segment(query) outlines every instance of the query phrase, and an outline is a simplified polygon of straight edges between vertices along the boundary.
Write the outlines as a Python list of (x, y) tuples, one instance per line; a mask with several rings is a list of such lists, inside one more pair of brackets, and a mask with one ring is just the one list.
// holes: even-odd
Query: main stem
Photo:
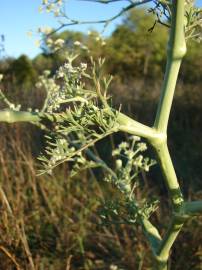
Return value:
[[(181, 62), (186, 52), (186, 46), (184, 28), (185, 0), (172, 0), (172, 16), (170, 36), (168, 44), (167, 55), (167, 62), (165, 75), (161, 93), (160, 101), (158, 107), (154, 127), (158, 132), (167, 135), (167, 130), (170, 113), (172, 104)], [(170, 156), (167, 145), (167, 139), (162, 140), (149, 140), (153, 146), (157, 154), (167, 187), (171, 200), (173, 208), (172, 215), (172, 219), (169, 227), (163, 238), (155, 255), (157, 263), (156, 269), (161, 270), (167, 270), (167, 262), (170, 254), (170, 250), (178, 235), (185, 221), (183, 209), (184, 201)]]
[(184, 23), (185, 1), (183, 0), (172, 0), (172, 18), (171, 25), (170, 38), (168, 43), (167, 54), (167, 62), (165, 75), (161, 93), (160, 101), (158, 107), (154, 126), (161, 132), (166, 132), (167, 130), (168, 122), (171, 108), (177, 80), (181, 62), (183, 58), (186, 53), (186, 46), (184, 28)]

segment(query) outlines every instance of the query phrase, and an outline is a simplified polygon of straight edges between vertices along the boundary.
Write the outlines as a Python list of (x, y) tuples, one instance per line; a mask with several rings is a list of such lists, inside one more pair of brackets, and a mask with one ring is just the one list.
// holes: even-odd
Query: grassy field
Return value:
[[(61, 270), (80, 269), (91, 270), (96, 269), (111, 270), (126, 269), (149, 270), (151, 266), (150, 251), (139, 227), (126, 225), (104, 225), (99, 216), (99, 210), (103, 202), (107, 197), (114, 196), (113, 188), (108, 187), (100, 180), (95, 180), (97, 171), (88, 171), (70, 180), (68, 176), (69, 169), (66, 164), (57, 169), (52, 176), (45, 175), (40, 177), (36, 177), (37, 163), (35, 157), (38, 153), (33, 152), (36, 141), (40, 145), (41, 134), (31, 125), (12, 126), (2, 125), (1, 130), (0, 173), (0, 209), (1, 213), (0, 226), (0, 269), (5, 270), (17, 269), (40, 270)], [(169, 269), (176, 270), (202, 270), (202, 236), (201, 231), (202, 219), (193, 219), (185, 227), (172, 251), (172, 264)], [(162, 193), (158, 186), (152, 188), (151, 181), (151, 175), (143, 175), (143, 185), (142, 194), (147, 195), (155, 193), (159, 194), (163, 208), (161, 206), (153, 218), (154, 222), (159, 223), (163, 215), (163, 224), (160, 224), (162, 233), (168, 220), (166, 194)], [(193, 194), (189, 196), (200, 197), (200, 192)]]

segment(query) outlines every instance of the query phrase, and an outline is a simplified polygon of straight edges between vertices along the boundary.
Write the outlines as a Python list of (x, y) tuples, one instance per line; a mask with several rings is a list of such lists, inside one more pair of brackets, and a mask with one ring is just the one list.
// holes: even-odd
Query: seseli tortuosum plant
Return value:
[[(170, 35), (167, 52), (167, 64), (158, 107), (153, 127), (145, 125), (123, 114), (120, 109), (116, 110), (111, 105), (111, 99), (108, 95), (107, 91), (112, 78), (101, 76), (101, 68), (104, 61), (100, 59), (95, 62), (91, 59), (91, 68), (87, 70), (87, 66), (84, 62), (78, 66), (74, 66), (75, 55), (69, 55), (65, 64), (61, 66), (52, 78), (47, 70), (39, 79), (37, 87), (42, 87), (48, 92), (43, 107), (39, 112), (33, 111), (21, 111), (20, 106), (16, 106), (9, 101), (1, 91), (1, 98), (9, 108), (0, 112), (0, 121), (9, 123), (20, 122), (30, 122), (37, 125), (48, 132), (46, 149), (44, 154), (39, 157), (43, 165), (43, 169), (40, 173), (51, 173), (56, 166), (68, 160), (72, 163), (71, 177), (84, 169), (98, 167), (102, 168), (104, 180), (112, 183), (121, 192), (121, 196), (114, 202), (110, 202), (104, 209), (102, 215), (106, 220), (108, 215), (112, 216), (115, 222), (125, 222), (131, 224), (136, 223), (140, 224), (151, 248), (155, 262), (154, 269), (166, 270), (171, 248), (186, 220), (193, 216), (202, 215), (202, 201), (188, 202), (184, 200), (168, 149), (167, 142), (167, 128), (175, 89), (181, 62), (186, 53), (186, 39), (192, 37), (200, 40), (201, 20), (201, 10), (194, 8), (191, 3), (187, 3), (183, 0), (174, 0), (172, 1), (157, 1), (151, 11), (155, 13), (158, 22), (170, 27)], [(146, 144), (139, 142), (140, 137), (144, 138), (153, 147), (162, 171), (163, 179), (169, 192), (169, 196), (172, 207), (172, 214), (170, 218), (170, 223), (165, 234), (161, 235), (157, 228), (150, 222), (150, 215), (156, 210), (158, 201), (154, 200), (144, 200), (140, 202), (136, 200), (134, 191), (137, 185), (137, 176), (140, 171), (148, 171), (155, 161), (143, 157), (142, 152), (146, 151)], [(98, 141), (109, 135), (119, 131), (125, 132), (130, 135), (129, 142), (122, 142), (113, 152), (115, 168), (113, 169), (96, 155), (92, 147)], [(124, 8), (117, 16), (138, 5), (150, 1), (130, 1), (129, 7)], [(70, 22), (62, 24), (61, 27), (79, 22), (72, 19)], [(44, 1), (49, 8), (52, 1)], [(62, 1), (53, 1), (60, 6)], [(101, 1), (106, 4), (114, 1)], [(104, 22), (108, 23), (112, 18)]]

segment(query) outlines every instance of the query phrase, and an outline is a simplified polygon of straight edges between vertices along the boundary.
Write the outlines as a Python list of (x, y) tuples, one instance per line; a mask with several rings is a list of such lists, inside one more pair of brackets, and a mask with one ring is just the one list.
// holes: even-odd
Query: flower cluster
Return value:
[(58, 109), (59, 109), (61, 100), (62, 100), (62, 94), (60, 90), (60, 87), (53, 78), (49, 78), (50, 72), (49, 70), (45, 70), (43, 74), (43, 75), (40, 76), (38, 82), (36, 83), (36, 87), (39, 88), (41, 88), (46, 91), (47, 95), (44, 105), (42, 109), (42, 113), (46, 111), (50, 113)]
[(54, 40), (53, 38), (49, 37), (49, 34), (43, 33), (42, 32), (43, 39), (42, 39), (44, 43), (45, 41), (46, 45), (51, 52), (53, 53), (57, 52), (63, 48), (65, 44), (65, 40), (61, 38), (56, 39)]
[(76, 67), (75, 67), (72, 65), (72, 61), (68, 60), (70, 61), (67, 62), (62, 66), (58, 69), (56, 76), (56, 78), (65, 78), (66, 80), (70, 80), (78, 83), (79, 81), (84, 74), (85, 77), (86, 73), (85, 72), (87, 68), (87, 64), (85, 63), (80, 63), (80, 65)]
[(73, 66), (72, 62), (74, 58), (69, 57), (66, 63), (60, 67), (56, 73), (54, 77), (50, 77), (50, 71), (46, 70), (43, 74), (39, 79), (36, 85), (37, 88), (42, 88), (46, 91), (47, 95), (42, 111), (50, 113), (58, 111), (61, 107), (62, 104), (68, 103), (74, 101), (87, 102), (87, 91), (86, 94), (83, 90), (84, 85), (81, 80), (82, 76), (88, 76), (85, 72), (87, 68), (87, 64), (83, 63), (76, 67)]
[(105, 202), (103, 207), (101, 211), (101, 216), (106, 224), (106, 222), (110, 222), (110, 217), (113, 221), (111, 222), (126, 223), (134, 223), (140, 221), (144, 217), (149, 218), (152, 213), (156, 211), (158, 203), (156, 199), (147, 200), (144, 198), (136, 200), (135, 191), (139, 186), (139, 178), (140, 172), (144, 171), (148, 171), (150, 167), (157, 163), (153, 160), (148, 158), (144, 158), (141, 153), (145, 151), (147, 147), (145, 143), (140, 142), (140, 138), (136, 136), (132, 136), (129, 142), (123, 142), (119, 144), (117, 148), (113, 150), (112, 155), (116, 158), (115, 163), (115, 168), (106, 172), (104, 180), (110, 183), (115, 186), (120, 193), (119, 197), (114, 200), (110, 199), (111, 200)]
[(202, 10), (201, 8), (197, 8), (191, 5), (191, 6), (188, 5), (189, 8), (186, 9), (186, 15), (185, 13), (186, 19), (186, 29), (185, 27), (186, 33), (186, 38), (189, 39), (193, 39), (199, 42), (202, 40)]
[[(46, 90), (46, 97), (43, 108), (41, 110), (44, 114), (46, 119), (51, 120), (51, 131), (54, 133), (53, 138), (47, 138), (47, 147), (45, 153), (47, 153), (39, 158), (43, 160), (44, 172), (50, 170), (62, 162), (75, 160), (81, 152), (99, 140), (116, 130), (116, 123), (117, 113), (110, 107), (106, 108), (107, 101), (106, 90), (109, 84), (109, 80), (100, 76), (96, 78), (97, 70), (98, 68), (94, 62), (90, 75), (87, 71), (87, 63), (81, 63), (76, 66), (73, 63), (76, 58), (74, 55), (70, 55), (66, 62), (57, 70), (54, 76), (50, 77), (50, 71), (45, 71), (44, 73), (39, 79), (37, 86)], [(90, 167), (95, 165), (89, 162), (85, 162), (84, 167), (86, 166)], [(62, 138), (66, 140), (66, 144), (60, 144)], [(77, 160), (77, 164), (81, 164), (82, 159), (81, 158)], [(103, 61), (99, 60), (98, 66), (103, 65)], [(88, 88), (86, 84), (83, 79), (88, 80)], [(67, 147), (65, 152), (63, 146)]]
[(55, 17), (57, 17), (61, 14), (62, 10), (63, 0), (43, 0), (42, 3), (42, 4), (39, 8), (39, 12), (43, 12), (44, 11), (48, 13), (53, 13)]
[(105, 181), (111, 182), (123, 193), (128, 197), (134, 196), (133, 195), (134, 188), (137, 186), (137, 177), (141, 171), (149, 171), (149, 168), (156, 163), (154, 159), (144, 158), (141, 153), (145, 151), (147, 147), (145, 143), (139, 142), (140, 138), (136, 136), (131, 136), (131, 143), (125, 142), (120, 143), (118, 147), (112, 152), (112, 156), (116, 157), (115, 168), (115, 173), (116, 177), (110, 174), (106, 176)]

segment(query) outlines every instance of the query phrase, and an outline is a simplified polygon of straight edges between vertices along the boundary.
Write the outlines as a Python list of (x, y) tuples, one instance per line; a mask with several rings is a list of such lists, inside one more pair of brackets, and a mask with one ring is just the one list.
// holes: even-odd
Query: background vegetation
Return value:
[[(108, 269), (112, 270), (149, 269), (150, 259), (147, 245), (138, 228), (125, 225), (103, 225), (98, 213), (100, 208), (101, 202), (114, 193), (100, 180), (95, 180), (96, 170), (87, 171), (81, 175), (70, 181), (68, 177), (68, 167), (64, 165), (55, 171), (52, 176), (47, 176), (36, 177), (37, 164), (36, 157), (42, 149), (43, 141), (42, 131), (28, 124), (19, 124), (9, 125), (3, 124), (1, 126), (0, 155), (0, 269), (29, 269), (33, 270), (52, 269), (56, 270), (69, 269)], [(132, 12), (124, 19), (122, 24), (117, 26), (112, 35), (104, 40), (100, 40), (99, 35), (93, 31), (89, 36), (79, 32), (66, 31), (55, 35), (52, 39), (65, 38), (65, 43), (69, 50), (77, 50), (81, 53), (78, 61), (88, 62), (88, 49), (93, 57), (106, 57), (105, 72), (115, 75), (110, 89), (114, 102), (118, 108), (120, 103), (123, 111), (144, 123), (152, 123), (157, 105), (162, 78), (165, 67), (165, 50), (167, 35), (167, 30), (157, 25), (152, 32), (147, 30), (153, 26), (153, 16), (139, 9), (138, 13)], [(196, 43), (188, 44), (188, 53), (183, 63), (177, 88), (175, 100), (169, 127), (170, 138), (169, 145), (173, 157), (175, 157), (174, 164), (184, 192), (187, 198), (191, 197), (196, 199), (201, 196), (202, 185), (201, 176), (202, 152), (202, 96), (201, 87), (202, 65), (202, 57), (200, 45)], [(46, 69), (50, 69), (53, 74), (61, 64), (65, 62), (65, 57), (62, 52), (52, 52), (44, 40), (41, 54), (31, 60), (24, 54), (17, 59), (5, 58), (0, 61), (0, 71), (4, 76), (1, 87), (12, 100), (21, 103), (25, 109), (29, 107), (40, 108), (45, 93), (34, 86), (39, 75)], [(202, 237), (201, 233), (202, 219), (198, 218), (190, 220), (177, 241), (173, 249), (171, 270), (198, 270), (202, 269)], [(161, 183), (160, 171), (156, 165), (148, 175), (142, 175), (142, 181), (143, 193), (149, 195), (156, 194), (160, 197), (160, 201), (167, 205), (167, 196), (165, 187)], [(105, 140), (96, 145), (100, 156), (108, 156), (109, 151), (126, 135), (120, 134)], [(160, 223), (160, 217), (164, 216), (164, 225), (169, 218), (164, 213), (168, 210), (161, 207), (152, 218)], [(183, 258), (180, 254), (183, 247)]]

